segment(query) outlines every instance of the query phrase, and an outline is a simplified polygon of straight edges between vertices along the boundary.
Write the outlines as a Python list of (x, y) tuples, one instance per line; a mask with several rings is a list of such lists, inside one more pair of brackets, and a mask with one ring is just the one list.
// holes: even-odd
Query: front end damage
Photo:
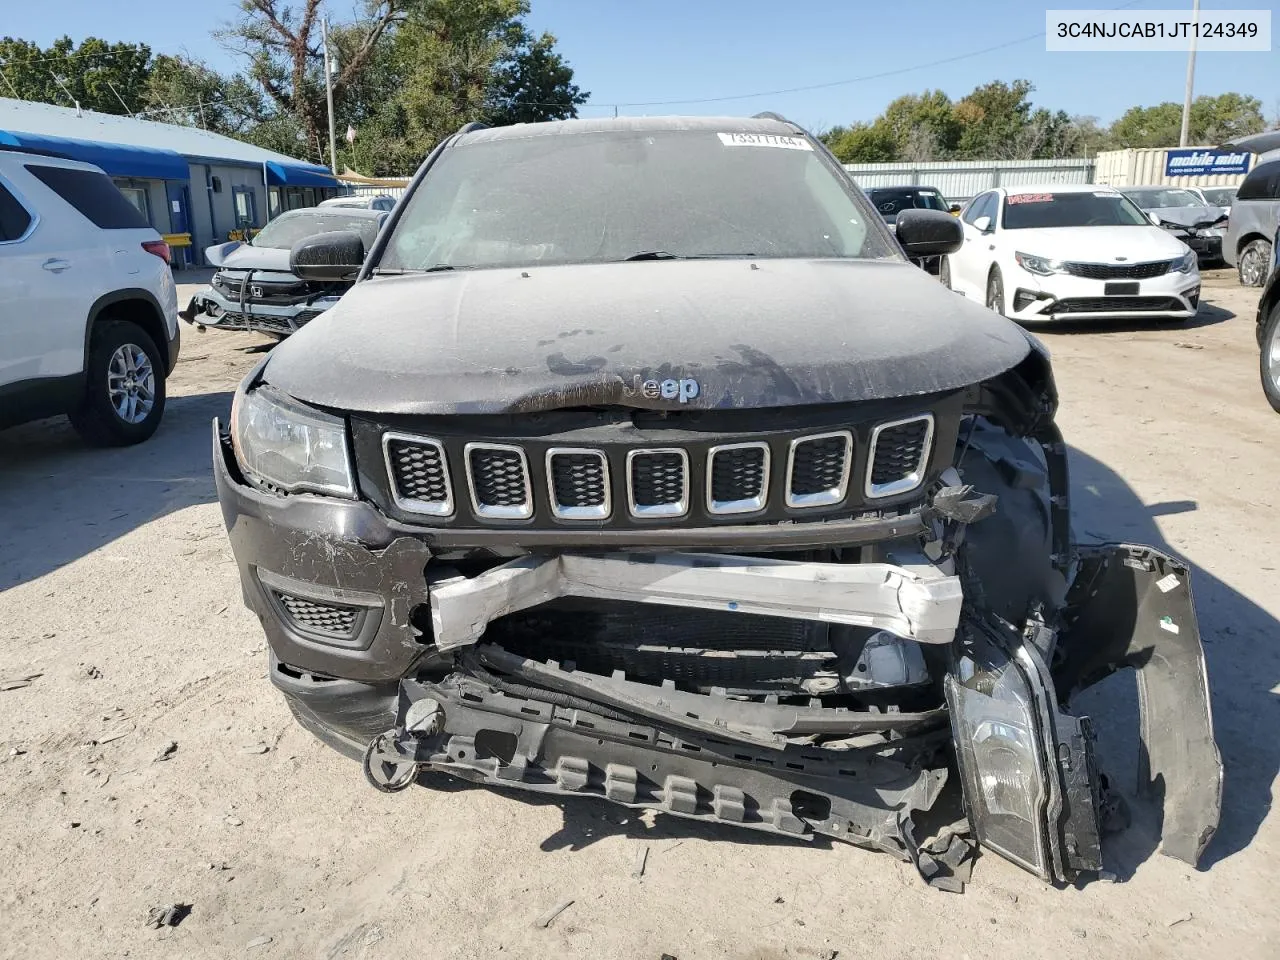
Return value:
[[(939, 424), (955, 412), (955, 429), (941, 427), (929, 482), (894, 506), (811, 522), (602, 529), (591, 535), (508, 527), (504, 536), (405, 520), (371, 499), (279, 494), (245, 478), (228, 437), (215, 424), (214, 453), (219, 495), (249, 606), (260, 616), (270, 642), (272, 679), (304, 726), (363, 764), (367, 779), (381, 791), (403, 790), (424, 770), (547, 794), (584, 797), (804, 839), (822, 836), (893, 854), (941, 889), (961, 889), (978, 846), (995, 851), (1049, 882), (1069, 882), (1103, 868), (1101, 838), (1116, 800), (1095, 763), (1090, 720), (1070, 713), (1071, 696), (1124, 666), (1137, 670), (1142, 723), (1141, 791), (1164, 802), (1164, 853), (1195, 864), (1219, 822), (1221, 767), (1212, 732), (1205, 667), (1185, 565), (1151, 548), (1124, 544), (1077, 546), (1070, 542), (1065, 448), (1052, 423), (1051, 382), (1028, 369), (937, 402)], [(380, 482), (361, 466), (361, 488)], [(352, 428), (359, 465), (362, 426)]]

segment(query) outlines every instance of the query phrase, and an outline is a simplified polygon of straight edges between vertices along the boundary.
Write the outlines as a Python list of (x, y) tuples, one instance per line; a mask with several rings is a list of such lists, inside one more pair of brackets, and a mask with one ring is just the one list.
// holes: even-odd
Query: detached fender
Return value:
[(1206, 666), (1191, 594), (1188, 567), (1149, 546), (1111, 544), (1079, 548), (1079, 567), (1067, 597), (1068, 624), (1059, 636), (1060, 657), (1053, 670), (1054, 684), (1062, 701), (1125, 666), (1136, 669), (1141, 729), (1138, 792), (1164, 801), (1163, 853), (1195, 865), (1218, 828), (1224, 772), (1213, 732)]

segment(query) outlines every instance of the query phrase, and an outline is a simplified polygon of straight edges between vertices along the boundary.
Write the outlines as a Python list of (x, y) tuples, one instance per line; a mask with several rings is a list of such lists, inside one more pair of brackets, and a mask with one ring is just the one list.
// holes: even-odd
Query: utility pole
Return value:
[(324, 57), (324, 67), (328, 117), (328, 131), (331, 166), (332, 173), (336, 176), (338, 172), (336, 149), (336, 140), (334, 124), (334, 100), (333, 96), (331, 60), (328, 39), (328, 21), (326, 16), (322, 21), (322, 34)]
[[(1181, 123), (1179, 147), (1188, 147), (1190, 115), (1193, 94), (1197, 38), (1196, 33), (1192, 32), (1187, 68), (1185, 92)], [(1199, 0), (1193, 0), (1193, 21), (1198, 27), (1198, 17), (1200, 6)]]

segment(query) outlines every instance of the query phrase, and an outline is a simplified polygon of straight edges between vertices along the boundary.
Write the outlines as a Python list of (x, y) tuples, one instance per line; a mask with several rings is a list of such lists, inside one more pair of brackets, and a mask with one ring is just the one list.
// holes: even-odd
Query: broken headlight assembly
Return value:
[(962, 626), (959, 653), (945, 685), (967, 811), (977, 842), (1048, 880), (1070, 880), (1081, 870), (1097, 870), (1101, 865), (1095, 776), (1088, 721), (1058, 712), (1050, 677), (1037, 648), (995, 622), (970, 621)]
[(355, 488), (345, 425), (342, 419), (296, 403), (268, 386), (262, 386), (238, 391), (233, 402), (231, 421), (231, 439), (236, 458), (246, 478), (258, 486), (291, 493), (306, 491), (354, 498)]

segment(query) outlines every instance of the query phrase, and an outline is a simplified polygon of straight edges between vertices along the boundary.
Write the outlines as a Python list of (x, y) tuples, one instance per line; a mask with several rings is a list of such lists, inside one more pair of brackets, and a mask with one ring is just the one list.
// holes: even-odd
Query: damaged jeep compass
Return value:
[(1194, 864), (1217, 828), (1222, 778), (1186, 564), (1144, 545), (1072, 542), (1066, 447), (1055, 424), (1056, 392), (1046, 351), (1012, 322), (947, 290), (912, 263), (956, 250), (961, 231), (948, 213), (906, 211), (891, 234), (837, 161), (805, 131), (773, 116), (580, 120), (461, 130), (431, 152), (370, 250), (353, 232), (312, 236), (291, 250), (292, 270), (318, 282), (358, 279), (341, 301), (273, 351), (238, 388), (229, 425), (213, 424), (217, 489), (247, 602), (269, 638), (271, 679), (303, 726), (357, 760), (378, 790), (405, 789), (425, 771), (558, 796), (581, 796), (787, 836), (835, 838), (911, 861), (931, 884), (958, 890), (979, 847), (995, 851), (1051, 883), (1101, 870), (1101, 837), (1123, 802), (1095, 762), (1091, 721), (1071, 711), (1072, 695), (1124, 666), (1137, 669), (1141, 713), (1140, 788), (1163, 805), (1163, 851)]

